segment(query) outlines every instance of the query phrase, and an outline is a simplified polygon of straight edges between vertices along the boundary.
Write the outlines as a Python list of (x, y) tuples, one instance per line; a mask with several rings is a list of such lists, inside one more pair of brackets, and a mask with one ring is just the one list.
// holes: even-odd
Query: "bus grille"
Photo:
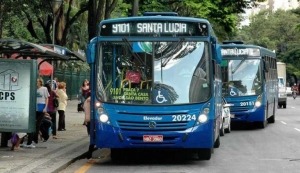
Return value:
[(247, 111), (251, 108), (247, 107), (235, 106), (231, 106), (233, 107), (230, 107), (230, 111), (233, 112), (238, 112)]
[(160, 122), (156, 121), (156, 125), (154, 128), (150, 128), (149, 126), (149, 122), (126, 121), (122, 120), (123, 121), (117, 121), (118, 124), (121, 130), (140, 131), (177, 131), (186, 130), (187, 128), (188, 121), (176, 122)]

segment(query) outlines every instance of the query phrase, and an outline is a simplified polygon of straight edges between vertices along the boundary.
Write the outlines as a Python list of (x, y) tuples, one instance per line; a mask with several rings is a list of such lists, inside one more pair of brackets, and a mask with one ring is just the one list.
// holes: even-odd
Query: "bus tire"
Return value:
[(225, 121), (222, 121), (222, 124), (220, 130), (220, 136), (224, 136), (225, 134), (225, 130), (223, 125), (224, 123), (223, 122)]
[(231, 131), (231, 120), (229, 118), (229, 123), (228, 128), (225, 129), (225, 133), (230, 133)]
[(286, 109), (286, 104), (283, 104), (283, 108)]
[(275, 104), (273, 107), (273, 115), (272, 116), (268, 118), (268, 123), (275, 123)]
[(220, 136), (218, 136), (218, 137), (214, 144), (214, 148), (219, 148), (220, 146)]
[(119, 163), (123, 160), (122, 157), (123, 159), (122, 155), (123, 157), (122, 150), (123, 149), (111, 149), (111, 161), (115, 163)]
[(268, 120), (267, 122), (266, 116), (266, 114), (264, 120), (264, 121), (257, 122), (258, 128), (264, 129), (266, 127)]
[(212, 152), (212, 149), (208, 148), (201, 148), (203, 149), (199, 149), (197, 153), (199, 160), (210, 160)]

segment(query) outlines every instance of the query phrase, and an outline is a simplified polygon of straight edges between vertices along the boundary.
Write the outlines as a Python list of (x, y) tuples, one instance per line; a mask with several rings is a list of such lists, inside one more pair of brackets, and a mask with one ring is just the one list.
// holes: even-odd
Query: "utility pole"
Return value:
[(132, 6), (132, 16), (138, 16), (139, 4), (139, 0), (134, 0)]

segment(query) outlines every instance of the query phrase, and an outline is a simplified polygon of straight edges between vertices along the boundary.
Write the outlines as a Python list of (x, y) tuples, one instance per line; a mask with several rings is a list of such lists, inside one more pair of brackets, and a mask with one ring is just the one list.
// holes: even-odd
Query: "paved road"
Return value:
[(285, 172), (292, 173), (300, 173), (300, 112), (300, 96), (295, 100), (288, 98), (287, 109), (277, 109), (276, 122), (273, 124), (268, 124), (265, 129), (257, 129), (250, 126), (238, 126), (230, 133), (221, 138), (221, 144), (220, 148), (214, 150), (211, 160), (207, 161), (198, 161), (194, 155), (180, 152), (181, 151), (168, 151), (160, 152), (150, 151), (137, 152), (131, 153), (127, 160), (120, 164), (112, 163), (110, 159), (110, 149), (105, 149), (97, 150), (93, 155), (97, 163), (92, 164), (86, 163), (85, 159), (76, 161), (60, 173), (85, 172), (91, 173), (95, 172), (126, 173), (178, 173), (208, 173), (252, 173), (256, 172), (271, 173), (281, 173)]

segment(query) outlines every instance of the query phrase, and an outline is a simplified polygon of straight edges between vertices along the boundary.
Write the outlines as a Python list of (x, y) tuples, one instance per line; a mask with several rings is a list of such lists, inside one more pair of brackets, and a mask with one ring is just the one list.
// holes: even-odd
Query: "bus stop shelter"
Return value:
[[(25, 41), (14, 39), (7, 38), (3, 39), (0, 39), (0, 58), (11, 59), (29, 59), (27, 60), (33, 59), (38, 61), (38, 65), (39, 73), (41, 68), (46, 68), (42, 70), (48, 70), (48, 75), (50, 69), (51, 76), (53, 79), (53, 67), (50, 62), (61, 60), (59, 61), (79, 60), (84, 62), (85, 58), (80, 54), (72, 51), (68, 49), (57, 45), (43, 44), (37, 44)], [(10, 133), (2, 133), (1, 138), (1, 147), (7, 147), (8, 143), (8, 139), (10, 139)]]
[(64, 47), (58, 45), (48, 44), (37, 44), (19, 40), (15, 39), (0, 39), (0, 58), (13, 59), (35, 59), (37, 60), (39, 65), (38, 66), (39, 72), (43, 75), (49, 75), (49, 71), (53, 74), (53, 67), (50, 62), (61, 60), (59, 61), (79, 60), (83, 62), (85, 61), (85, 58), (80, 54), (76, 52), (74, 52)]

